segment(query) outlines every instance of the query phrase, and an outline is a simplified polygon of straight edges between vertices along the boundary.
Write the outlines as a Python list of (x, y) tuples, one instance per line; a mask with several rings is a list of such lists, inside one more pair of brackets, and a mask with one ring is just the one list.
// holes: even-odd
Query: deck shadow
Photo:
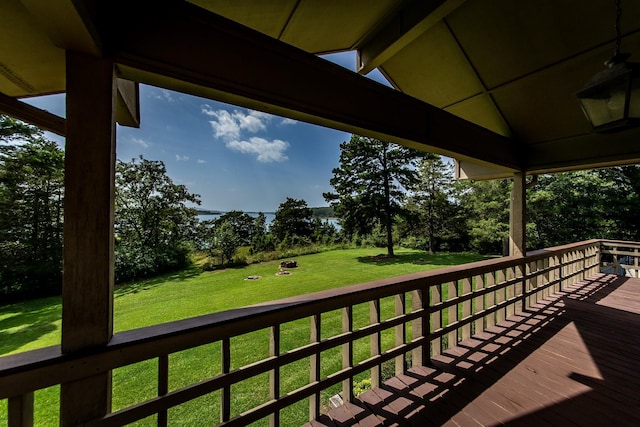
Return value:
[[(598, 275), (544, 300), (530, 308), (434, 357), (429, 366), (411, 368), (407, 373), (393, 378), (378, 388), (362, 394), (356, 402), (343, 409), (341, 417), (335, 417), (333, 409), (320, 425), (398, 425), (402, 426), (479, 425), (508, 425), (539, 426), (565, 424), (588, 425), (640, 425), (640, 413), (636, 397), (640, 391), (640, 342), (637, 331), (640, 326), (640, 298), (635, 304), (639, 309), (638, 313), (626, 311), (606, 301), (622, 286), (628, 287), (628, 279), (615, 276)], [(351, 419), (345, 416), (344, 411), (353, 413)], [(357, 414), (354, 408), (363, 408)]]

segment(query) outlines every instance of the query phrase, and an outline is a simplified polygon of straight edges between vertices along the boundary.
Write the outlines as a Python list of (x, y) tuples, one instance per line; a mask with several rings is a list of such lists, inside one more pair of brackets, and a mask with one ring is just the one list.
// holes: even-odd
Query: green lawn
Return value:
[[(299, 267), (286, 276), (276, 276), (279, 260), (243, 267), (203, 273), (193, 269), (120, 287), (116, 290), (114, 328), (117, 332), (286, 297), (447, 266), (485, 259), (476, 254), (441, 254), (429, 255), (421, 251), (398, 249), (396, 259), (375, 259), (381, 249), (363, 249), (339, 250), (295, 257)], [(56, 297), (0, 307), (0, 355), (60, 344), (61, 298)], [(114, 370), (113, 406), (115, 410), (155, 396), (157, 362), (152, 360)], [(219, 373), (219, 343), (170, 355), (170, 389), (175, 389)], [(216, 423), (219, 418), (218, 409), (219, 396), (215, 393), (200, 398), (195, 401), (170, 410), (169, 421), (179, 419), (179, 425), (198, 425)], [(268, 332), (263, 330), (232, 340), (232, 365), (238, 367), (265, 356), (268, 350)], [(268, 378), (260, 378), (234, 387), (233, 416), (268, 398)], [(36, 425), (55, 425), (57, 418), (57, 386), (36, 393)], [(309, 327), (308, 318), (282, 327), (282, 352), (308, 341)], [(308, 379), (308, 361), (283, 367), (282, 394), (306, 383)], [(282, 425), (298, 425), (305, 422), (307, 403), (303, 403), (282, 413)], [(323, 375), (340, 368), (340, 348), (322, 354)], [(337, 312), (335, 316), (323, 316), (323, 335), (340, 330), (340, 316)], [(368, 321), (368, 308), (363, 306), (354, 308), (354, 325)], [(383, 301), (383, 317), (393, 317), (393, 300)], [(0, 426), (6, 425), (6, 400), (0, 403)], [(369, 343), (356, 344), (364, 350), (356, 353), (356, 359), (365, 358)], [(383, 338), (383, 347), (391, 347), (393, 343), (392, 331)], [(153, 425), (154, 419), (142, 420), (138, 425)], [(249, 276), (262, 276), (259, 280), (244, 280)], [(337, 390), (327, 390), (327, 395), (333, 393)]]

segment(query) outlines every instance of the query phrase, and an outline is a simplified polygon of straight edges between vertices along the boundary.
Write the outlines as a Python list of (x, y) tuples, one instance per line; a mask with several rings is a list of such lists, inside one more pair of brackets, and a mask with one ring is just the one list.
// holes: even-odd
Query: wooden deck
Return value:
[(354, 402), (335, 409), (305, 426), (441, 426), (493, 426), (497, 425), (522, 426), (640, 426), (640, 280), (608, 275), (601, 275), (578, 284), (470, 339), (434, 358), (431, 367), (412, 368), (407, 374), (390, 379), (381, 387), (363, 394)]

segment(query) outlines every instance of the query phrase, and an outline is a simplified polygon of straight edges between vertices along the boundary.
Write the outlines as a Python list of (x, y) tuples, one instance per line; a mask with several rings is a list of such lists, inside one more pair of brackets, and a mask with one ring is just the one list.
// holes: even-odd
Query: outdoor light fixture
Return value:
[(630, 54), (620, 53), (621, 36), (620, 23), (621, 11), (620, 0), (616, 0), (616, 43), (614, 55), (605, 62), (607, 68), (594, 76), (576, 95), (587, 118), (595, 130), (599, 132), (612, 132), (632, 126), (640, 125), (640, 64), (626, 62)]

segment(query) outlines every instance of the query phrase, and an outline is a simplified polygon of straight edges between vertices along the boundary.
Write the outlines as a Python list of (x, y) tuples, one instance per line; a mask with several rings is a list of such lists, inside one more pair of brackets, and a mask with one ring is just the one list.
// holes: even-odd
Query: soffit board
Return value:
[(504, 136), (511, 136), (511, 131), (509, 127), (498, 110), (490, 95), (486, 94), (481, 94), (444, 109), (457, 116), (491, 130)]
[(569, 138), (530, 145), (526, 147), (525, 164), (526, 170), (530, 173), (560, 172), (570, 170), (576, 170), (629, 164), (640, 163), (640, 128), (633, 128), (623, 132), (615, 134), (591, 133)]
[(374, 2), (367, 0), (295, 0), (249, 1), (225, 0), (218, 1), (204, 0), (189, 0), (190, 2), (210, 11), (314, 54), (342, 51), (353, 49), (372, 29), (376, 27), (401, 4), (403, 0), (378, 0)]
[(445, 24), (441, 22), (405, 47), (383, 64), (384, 70), (392, 79), (395, 85), (402, 91), (440, 108), (477, 95), (483, 91), (482, 85)]
[(64, 63), (65, 59), (63, 50), (55, 46), (43, 29), (38, 24), (19, 0), (3, 0), (0, 5), (0, 61), (0, 92), (12, 97), (23, 97), (65, 91), (65, 84)]
[[(586, 2), (582, 0), (546, 0), (524, 1), (500, 0), (480, 0), (469, 2), (457, 9), (445, 19), (484, 83), (490, 89), (609, 42), (613, 42), (615, 38), (615, 8), (612, 0), (595, 0)], [(622, 28), (624, 33), (630, 33), (640, 28), (640, 2), (623, 2)]]
[(352, 0), (348, 1), (340, 0), (301, 0), (282, 35), (281, 40), (311, 53), (321, 53), (341, 51), (354, 49), (358, 42), (362, 40), (366, 35), (396, 9), (402, 1), (396, 0)]
[[(525, 143), (537, 143), (591, 133), (591, 128), (584, 116), (577, 100), (575, 94), (593, 75), (603, 69), (602, 63), (611, 53), (610, 46), (603, 46), (505, 85), (492, 91), (492, 95), (518, 138)], [(628, 43), (640, 46), (640, 32), (627, 38)], [(616, 134), (612, 134), (609, 138), (617, 138)]]
[(243, 25), (275, 38), (279, 38), (297, 5), (298, 0), (241, 1), (235, 0), (188, 0), (189, 2), (239, 23)]

